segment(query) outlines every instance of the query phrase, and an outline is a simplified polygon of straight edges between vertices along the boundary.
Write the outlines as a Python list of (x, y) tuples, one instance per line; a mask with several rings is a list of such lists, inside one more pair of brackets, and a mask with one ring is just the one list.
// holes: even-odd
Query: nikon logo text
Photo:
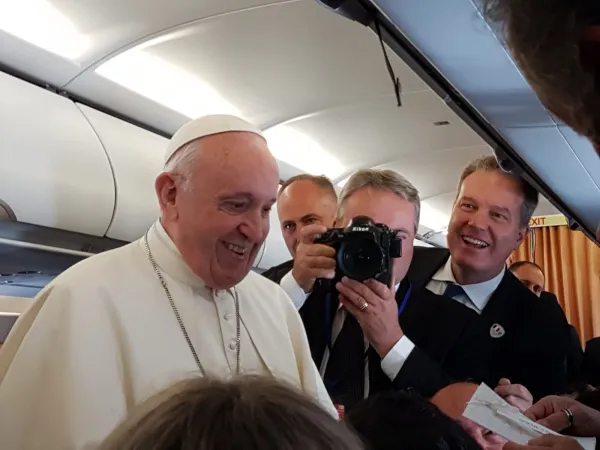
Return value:
[(362, 227), (356, 226), (358, 227), (354, 227), (353, 226), (352, 231), (367, 231), (371, 230), (367, 227)]

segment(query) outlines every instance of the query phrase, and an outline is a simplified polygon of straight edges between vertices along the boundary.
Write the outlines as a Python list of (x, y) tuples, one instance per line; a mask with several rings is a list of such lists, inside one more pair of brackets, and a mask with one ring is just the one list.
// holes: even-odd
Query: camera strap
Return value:
[[(331, 353), (332, 348), (332, 332), (334, 313), (333, 308), (333, 304), (332, 293), (330, 292), (326, 294), (325, 303), (326, 301), (326, 310), (325, 319), (327, 342), (327, 347)], [(407, 290), (401, 303), (398, 310), (398, 319), (405, 309), (411, 295), (412, 291), (412, 284), (409, 280), (409, 285)]]

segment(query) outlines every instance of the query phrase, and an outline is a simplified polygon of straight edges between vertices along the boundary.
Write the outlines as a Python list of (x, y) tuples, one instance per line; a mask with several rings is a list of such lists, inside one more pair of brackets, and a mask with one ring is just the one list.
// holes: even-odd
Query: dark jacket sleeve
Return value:
[(410, 387), (414, 389), (426, 398), (430, 398), (441, 389), (452, 383), (451, 379), (442, 369), (441, 365), (436, 362), (423, 351), (415, 346), (396, 377), (393, 381), (393, 387), (396, 389), (406, 389)]
[(275, 266), (263, 272), (262, 273), (261, 275), (272, 281), (276, 282), (277, 284), (280, 280), (280, 279), (277, 275), (277, 266)]
[[(501, 376), (508, 378), (514, 383), (522, 384), (529, 390), (536, 401), (548, 395), (563, 394), (568, 391), (567, 362), (571, 340), (569, 327), (563, 312), (556, 300), (552, 301), (539, 301), (527, 319), (527, 328), (533, 333), (519, 343), (522, 348), (516, 349), (515, 354), (518, 360), (506, 366), (507, 373)], [(416, 345), (393, 382), (393, 386), (397, 389), (413, 388), (426, 397), (430, 397), (449, 384), (466, 380), (454, 380), (443, 370), (442, 365), (428, 355)], [(472, 380), (477, 383), (482, 380)]]
[[(533, 355), (529, 370), (525, 371), (527, 378), (520, 382), (529, 389), (536, 401), (548, 395), (563, 394), (568, 391), (568, 372), (567, 367), (569, 351), (571, 344), (569, 325), (562, 309), (556, 300), (542, 303), (536, 312), (536, 329), (539, 334), (537, 348), (533, 349)], [(529, 345), (525, 341), (522, 345)]]
[(293, 260), (289, 260), (277, 266), (272, 267), (261, 273), (261, 275), (272, 281), (279, 284), (281, 280), (293, 267)]

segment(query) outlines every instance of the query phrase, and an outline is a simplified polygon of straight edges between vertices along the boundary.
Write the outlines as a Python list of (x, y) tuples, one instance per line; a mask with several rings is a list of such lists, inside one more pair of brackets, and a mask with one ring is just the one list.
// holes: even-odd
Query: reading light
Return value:
[(36, 46), (68, 59), (75, 60), (83, 54), (89, 48), (90, 40), (78, 32), (73, 23), (62, 14), (46, 0), (1, 0), (0, 5), (0, 29)]
[(264, 133), (271, 151), (275, 158), (293, 166), (305, 172), (315, 175), (325, 175), (330, 178), (335, 178), (344, 172), (344, 168), (337, 158), (327, 152), (316, 142), (304, 133), (285, 125), (281, 125), (267, 130)]
[(102, 76), (130, 90), (156, 102), (190, 118), (195, 118), (211, 114), (229, 114), (241, 116), (240, 111), (219, 94), (214, 88), (192, 74), (160, 58), (141, 50), (133, 49), (117, 56), (98, 67), (95, 71)]

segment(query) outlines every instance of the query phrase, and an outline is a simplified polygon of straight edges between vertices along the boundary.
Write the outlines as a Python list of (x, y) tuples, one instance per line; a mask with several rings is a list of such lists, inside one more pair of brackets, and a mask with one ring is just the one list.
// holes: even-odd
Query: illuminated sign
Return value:
[(565, 226), (569, 224), (565, 216), (559, 214), (559, 215), (538, 216), (531, 219), (529, 223), (529, 227), (535, 228), (536, 227), (561, 226)]

